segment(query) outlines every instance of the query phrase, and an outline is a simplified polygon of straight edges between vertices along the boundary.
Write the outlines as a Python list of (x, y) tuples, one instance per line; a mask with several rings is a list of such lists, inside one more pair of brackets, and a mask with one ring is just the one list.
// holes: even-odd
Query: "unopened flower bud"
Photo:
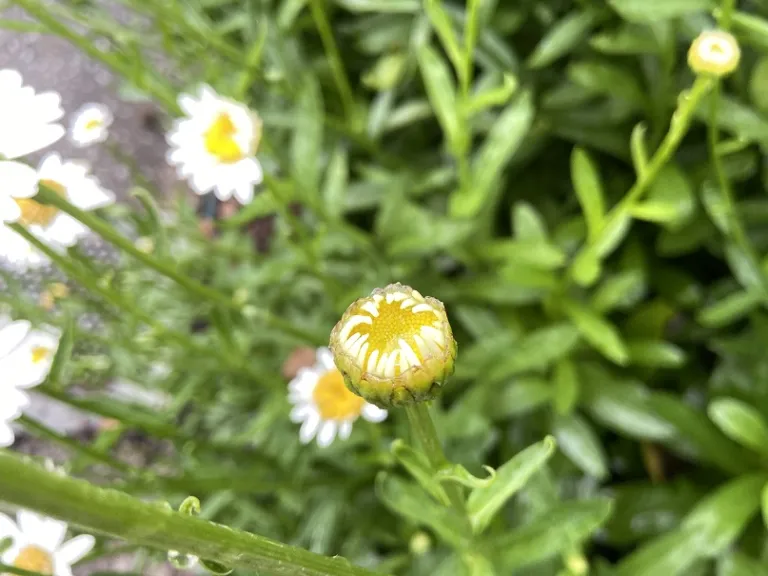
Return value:
[(331, 333), (330, 345), (336, 366), (343, 375), (348, 388), (369, 402), (383, 408), (428, 400), (436, 396), (447, 379), (453, 372), (457, 348), (443, 303), (431, 297), (425, 297), (410, 287), (397, 283), (373, 291), (370, 296), (359, 299), (350, 305)]
[(720, 30), (705, 30), (692, 43), (688, 52), (688, 63), (691, 69), (697, 74), (706, 74), (721, 77), (733, 72), (739, 64), (741, 53), (739, 46), (734, 36), (728, 32)]

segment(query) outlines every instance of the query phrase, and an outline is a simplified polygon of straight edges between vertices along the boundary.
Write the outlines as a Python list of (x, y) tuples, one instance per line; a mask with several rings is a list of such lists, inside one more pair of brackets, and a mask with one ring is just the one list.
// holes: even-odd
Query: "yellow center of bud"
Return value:
[(206, 150), (215, 157), (222, 163), (233, 163), (242, 159), (245, 155), (234, 138), (238, 132), (229, 114), (222, 112), (216, 118), (204, 135), (204, 142)]
[(361, 413), (364, 403), (363, 399), (349, 391), (345, 385), (342, 374), (338, 370), (334, 369), (323, 374), (315, 385), (312, 396), (322, 420), (347, 420), (358, 417)]
[(46, 575), (52, 575), (54, 570), (53, 559), (48, 551), (36, 546), (31, 545), (22, 549), (17, 556), (13, 564), (14, 567), (35, 572)]
[(86, 121), (85, 128), (87, 130), (94, 130), (101, 127), (103, 123), (102, 122), (101, 120), (97, 119), (92, 119), (87, 122)]
[(48, 358), (51, 353), (51, 349), (46, 347), (38, 346), (32, 348), (31, 353), (31, 360), (33, 364), (37, 364), (43, 361)]
[(416, 290), (409, 292), (392, 292), (385, 294), (376, 294), (359, 302), (340, 332), (339, 340), (346, 351), (355, 358), (362, 369), (381, 378), (397, 377), (412, 367), (422, 365), (426, 358), (443, 352), (446, 346), (445, 336), (440, 328), (441, 316)]
[[(21, 198), (19, 199), (14, 199), (21, 211), (20, 223), (26, 226), (35, 225), (45, 227), (49, 225), (57, 214), (58, 210), (55, 206), (41, 204), (30, 198)], [(66, 197), (66, 188), (61, 184), (55, 181), (46, 179), (39, 182), (62, 197)]]

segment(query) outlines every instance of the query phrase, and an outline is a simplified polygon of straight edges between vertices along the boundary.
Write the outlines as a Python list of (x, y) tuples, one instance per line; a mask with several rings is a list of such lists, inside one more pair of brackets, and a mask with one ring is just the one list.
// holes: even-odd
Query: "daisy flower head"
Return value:
[(301, 368), (296, 376), (289, 384), (289, 400), (294, 406), (290, 414), (291, 420), (296, 423), (302, 423), (299, 434), (300, 440), (304, 445), (316, 438), (319, 446), (328, 447), (337, 436), (345, 440), (350, 436), (353, 424), (360, 416), (371, 422), (382, 422), (387, 416), (387, 411), (367, 402), (347, 389), (341, 374), (334, 364), (332, 352), (327, 348), (319, 348), (316, 352), (315, 365)]
[(79, 535), (65, 542), (68, 524), (52, 518), (48, 518), (26, 510), (20, 510), (17, 514), (15, 523), (9, 516), (0, 513), (0, 539), (10, 538), (11, 546), (0, 556), (4, 564), (50, 576), (72, 576), (72, 566), (88, 554), (96, 544), (92, 535)]
[(70, 140), (77, 146), (82, 148), (93, 144), (102, 142), (106, 140), (108, 136), (108, 130), (113, 120), (113, 116), (109, 108), (102, 104), (94, 103), (87, 103), (76, 112), (70, 125), (69, 136)]
[[(63, 161), (58, 154), (52, 153), (45, 156), (38, 167), (36, 175), (37, 182), (82, 210), (94, 210), (114, 203), (115, 198), (112, 192), (104, 189), (85, 164), (77, 161)], [(14, 199), (20, 211), (18, 222), (23, 225), (33, 234), (41, 240), (54, 248), (65, 248), (71, 246), (88, 233), (88, 228), (77, 220), (50, 204), (42, 204), (32, 197)], [(0, 245), (0, 254), (12, 262), (36, 265), (44, 263), (46, 259), (24, 239), (18, 237)]]
[(52, 92), (35, 93), (34, 89), (28, 86), (24, 86), (21, 74), (15, 70), (7, 69), (0, 69), (0, 181), (3, 185), (0, 195), (0, 222), (15, 222), (20, 216), (20, 209), (13, 199), (32, 197), (36, 191), (35, 169), (15, 160), (31, 153), (36, 152), (58, 141), (65, 133), (64, 127), (55, 122), (64, 116), (59, 94)]
[(707, 74), (718, 77), (728, 75), (736, 69), (739, 63), (741, 55), (740, 48), (734, 36), (727, 31), (719, 30), (704, 30), (692, 43), (688, 52), (688, 63), (691, 69), (697, 74)]
[(49, 373), (59, 344), (60, 332), (54, 328), (46, 326), (34, 330), (27, 320), (10, 321), (6, 317), (0, 328), (0, 447), (10, 446), (14, 441), (14, 434), (10, 424), (18, 418), (31, 401), (25, 390), (41, 384)]
[(453, 371), (457, 348), (443, 303), (433, 297), (425, 297), (411, 287), (396, 283), (373, 291), (370, 296), (358, 299), (349, 306), (331, 333), (330, 344), (336, 365), (341, 372), (348, 387), (366, 400), (381, 407), (404, 405), (434, 398)]
[(234, 196), (242, 204), (248, 204), (253, 196), (253, 188), (263, 180), (262, 166), (255, 157), (261, 139), (262, 122), (258, 115), (242, 104), (220, 96), (208, 86), (203, 85), (197, 95), (181, 94), (178, 101), (185, 116), (177, 120), (167, 138), (170, 148), (167, 157), (168, 163), (175, 167), (179, 177), (188, 180), (193, 190), (200, 195), (213, 191), (216, 197), (223, 202)]

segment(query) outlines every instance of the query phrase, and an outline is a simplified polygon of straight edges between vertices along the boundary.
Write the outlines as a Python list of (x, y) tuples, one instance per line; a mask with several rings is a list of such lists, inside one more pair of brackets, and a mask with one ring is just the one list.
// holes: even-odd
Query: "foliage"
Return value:
[[(201, 500), (200, 517), (387, 574), (671, 576), (764, 574), (765, 531), (758, 511), (768, 511), (766, 356), (768, 285), (764, 151), (768, 138), (767, 100), (768, 7), (758, 1), (666, 0), (561, 1), (269, 0), (123, 0), (141, 18), (131, 26), (119, 24), (100, 3), (15, 0), (48, 32), (65, 37), (118, 73), (124, 98), (155, 100), (171, 117), (179, 113), (175, 97), (202, 82), (258, 111), (265, 123), (260, 158), (267, 175), (253, 202), (217, 224), (217, 238), (201, 235), (193, 207), (183, 198), (173, 206), (174, 222), (161, 221), (150, 195), (142, 194), (143, 209), (112, 207), (82, 220), (122, 250), (116, 264), (90, 258), (74, 248), (59, 266), (72, 281), (86, 288), (58, 301), (54, 315), (40, 308), (17, 277), (2, 295), (16, 315), (65, 327), (69, 340), (41, 392), (172, 444), (174, 451), (143, 471), (115, 459), (116, 432), (104, 431), (89, 446), (77, 446), (69, 470), (139, 497), (166, 500), (176, 509), (190, 494)], [(331, 329), (351, 300), (396, 280), (444, 302), (459, 346), (455, 373), (431, 411), (448, 460), (416, 452), (405, 411), (393, 410), (385, 424), (359, 423), (350, 439), (325, 449), (299, 444), (281, 366), (298, 345), (325, 345)], [(686, 51), (697, 34), (716, 25), (732, 30), (742, 47), (740, 67), (728, 78), (696, 77), (686, 65)], [(162, 412), (110, 401), (100, 387), (113, 374), (171, 394), (171, 402)], [(154, 241), (150, 255), (115, 237), (117, 226)], [(268, 221), (274, 225), (267, 250), (258, 249), (254, 238)], [(100, 314), (97, 331), (72, 321), (88, 312)], [(85, 383), (92, 394), (83, 399), (68, 388)]]

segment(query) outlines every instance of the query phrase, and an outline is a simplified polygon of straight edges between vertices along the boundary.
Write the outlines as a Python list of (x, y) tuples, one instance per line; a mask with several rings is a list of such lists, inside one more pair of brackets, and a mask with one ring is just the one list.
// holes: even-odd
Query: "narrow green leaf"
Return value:
[(763, 456), (768, 457), (768, 425), (760, 413), (753, 407), (739, 400), (731, 398), (718, 398), (710, 402), (708, 409), (708, 415), (726, 436)]
[(48, 374), (46, 378), (46, 383), (52, 387), (63, 387), (66, 383), (66, 370), (71, 359), (74, 342), (74, 322), (72, 318), (68, 318), (60, 337), (57, 349), (55, 354)]
[(432, 468), (423, 453), (418, 452), (401, 439), (397, 439), (392, 443), (391, 448), (392, 453), (400, 463), (413, 477), (421, 486), (425, 490), (439, 502), (446, 506), (451, 504), (445, 491), (438, 481), (434, 477), (434, 472)]
[(717, 576), (768, 576), (768, 567), (764, 562), (753, 559), (738, 551), (734, 551), (726, 556), (721, 557), (717, 567)]
[(633, 128), (630, 139), (630, 147), (633, 164), (638, 177), (644, 173), (648, 164), (648, 153), (645, 143), (646, 127), (644, 123), (639, 123)]
[(696, 207), (695, 195), (692, 186), (682, 170), (673, 164), (668, 164), (660, 171), (647, 193), (644, 200), (634, 205), (631, 210), (632, 216), (639, 219), (660, 223), (668, 226), (673, 229), (678, 229), (689, 220)]
[(699, 322), (708, 327), (717, 328), (726, 326), (742, 318), (758, 307), (762, 299), (760, 294), (751, 292), (741, 291), (743, 292), (736, 292), (725, 297), (721, 300), (701, 310), (697, 318)]
[(528, 66), (534, 69), (545, 67), (573, 51), (577, 46), (583, 42), (597, 20), (595, 12), (578, 10), (566, 15), (560, 20), (549, 28), (528, 59)]
[(625, 67), (601, 61), (583, 61), (570, 64), (567, 71), (569, 79), (578, 85), (589, 89), (598, 94), (606, 95), (623, 101), (636, 108), (643, 109), (647, 100), (642, 87), (635, 74)]
[(606, 498), (596, 498), (587, 500), (571, 501), (556, 505), (527, 525), (505, 534), (490, 539), (482, 548), (488, 556), (495, 558), (499, 566), (503, 567), (503, 574), (516, 573), (519, 568), (535, 564), (558, 555), (585, 540), (606, 521), (612, 511), (612, 501)]
[(591, 47), (600, 52), (612, 55), (633, 55), (656, 54), (660, 51), (659, 42), (651, 28), (643, 25), (627, 24), (620, 28), (603, 32), (594, 36), (590, 40)]
[(320, 160), (323, 149), (323, 121), (324, 115), (322, 95), (318, 82), (314, 76), (306, 75), (299, 91), (296, 108), (295, 125), (291, 151), (292, 171), (301, 195), (312, 195), (317, 194), (319, 188), (321, 167)]
[(574, 260), (569, 272), (571, 276), (577, 284), (584, 287), (592, 285), (600, 277), (601, 271), (601, 262), (595, 252), (588, 247), (579, 252)]
[(630, 360), (630, 364), (635, 365), (657, 368), (676, 368), (682, 366), (685, 362), (685, 353), (677, 346), (668, 342), (657, 340), (635, 340), (626, 342)]
[(679, 528), (655, 538), (624, 558), (616, 567), (615, 576), (658, 576), (662, 574), (666, 576), (676, 576), (684, 574), (701, 556), (701, 550), (702, 544), (700, 535), (694, 530), (685, 530)]
[(555, 367), (553, 378), (553, 405), (556, 413), (564, 415), (570, 413), (576, 405), (579, 396), (580, 388), (577, 372), (573, 363), (567, 359), (562, 359)]
[(768, 20), (755, 15), (740, 11), (734, 11), (732, 18), (733, 28), (739, 39), (763, 49), (763, 51), (768, 50)]
[(661, 21), (679, 17), (698, 12), (709, 12), (715, 3), (711, 0), (609, 0), (609, 4), (625, 19), (633, 22), (646, 23)]
[(590, 425), (579, 414), (569, 414), (571, 415), (556, 417), (553, 426), (553, 433), (560, 449), (573, 463), (585, 473), (603, 481), (609, 475), (607, 457), (598, 437)]
[(585, 218), (590, 241), (594, 241), (602, 229), (605, 212), (605, 204), (603, 188), (598, 171), (587, 152), (579, 148), (574, 148), (571, 157), (571, 179)]
[(489, 408), (490, 413), (494, 419), (502, 419), (521, 415), (535, 410), (548, 404), (552, 397), (552, 389), (545, 380), (537, 378), (522, 378), (511, 383), (498, 393), (494, 395), (493, 401)]
[(334, 0), (335, 3), (352, 12), (359, 13), (366, 13), (370, 12), (377, 13), (415, 13), (421, 10), (421, 5), (419, 0)]
[(323, 198), (327, 213), (336, 219), (342, 215), (344, 207), (349, 176), (348, 155), (345, 148), (339, 146), (334, 151), (329, 163), (323, 188)]
[(534, 331), (517, 341), (504, 357), (500, 358), (488, 375), (489, 381), (499, 381), (519, 373), (530, 370), (545, 368), (553, 362), (567, 355), (576, 344), (579, 338), (577, 329), (569, 323), (563, 323), (550, 326)]
[(499, 468), (494, 481), (487, 487), (474, 489), (470, 494), (467, 503), (467, 510), (475, 533), (480, 533), (485, 530), (497, 513), (512, 496), (525, 485), (528, 480), (552, 455), (555, 449), (555, 439), (547, 436), (544, 440), (529, 447), (519, 453)]
[(448, 147), (455, 153), (459, 152), (460, 124), (457, 107), (455, 83), (446, 64), (435, 50), (426, 44), (416, 54), (428, 97), (448, 143)]
[(547, 236), (547, 230), (546, 225), (542, 217), (530, 203), (520, 201), (513, 206), (512, 213), (512, 227), (516, 239), (522, 241), (529, 241), (546, 240)]
[(623, 365), (627, 363), (629, 358), (628, 352), (619, 332), (613, 325), (593, 311), (583, 305), (571, 300), (565, 300), (562, 305), (566, 314), (574, 323), (584, 338), (607, 358), (618, 364)]
[(768, 527), (768, 483), (764, 485), (761, 494), (761, 506), (763, 522), (766, 527)]
[(645, 295), (646, 287), (644, 272), (638, 268), (632, 268), (618, 273), (605, 279), (595, 291), (591, 303), (596, 312), (607, 313), (619, 309), (625, 309), (634, 305)]
[(441, 0), (423, 0), (424, 9), (433, 27), (436, 31), (447, 54), (458, 75), (463, 69), (463, 60), (462, 51), (460, 47), (450, 18), (441, 4)]
[(485, 110), (489, 108), (506, 104), (516, 91), (517, 91), (519, 84), (516, 78), (510, 74), (504, 74), (501, 85), (471, 95), (468, 102), (465, 105), (466, 114), (470, 117), (478, 112)]

